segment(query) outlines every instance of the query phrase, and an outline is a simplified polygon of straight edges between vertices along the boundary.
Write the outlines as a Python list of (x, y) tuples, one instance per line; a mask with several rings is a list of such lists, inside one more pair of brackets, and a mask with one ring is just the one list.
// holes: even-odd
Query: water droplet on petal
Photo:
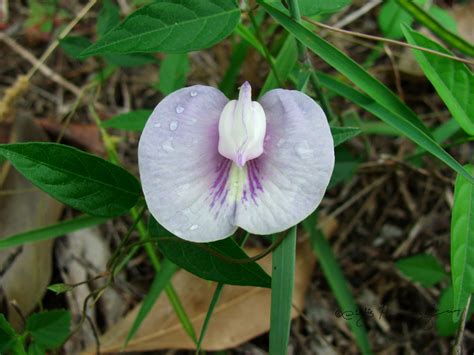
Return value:
[(190, 94), (191, 97), (195, 97), (199, 94), (195, 91), (191, 91)]
[(169, 127), (171, 131), (175, 131), (178, 127), (178, 122), (176, 121), (171, 121)]
[(281, 147), (285, 142), (285, 139), (279, 139), (279, 141), (277, 143), (277, 147)]
[(165, 141), (162, 145), (163, 150), (167, 151), (165, 152), (170, 152), (174, 151), (173, 143), (172, 142), (173, 138), (169, 138), (169, 139)]
[(312, 156), (313, 152), (313, 150), (306, 141), (303, 142), (296, 145), (295, 150), (297, 156), (302, 159), (307, 158)]
[(161, 123), (156, 123), (155, 122), (154, 127), (159, 128), (161, 127)]
[(199, 226), (197, 225), (192, 225), (190, 228), (190, 230), (195, 230), (199, 228)]
[(175, 112), (179, 114), (183, 112), (184, 112), (184, 107), (180, 106), (181, 105), (178, 105), (175, 110), (177, 111)]

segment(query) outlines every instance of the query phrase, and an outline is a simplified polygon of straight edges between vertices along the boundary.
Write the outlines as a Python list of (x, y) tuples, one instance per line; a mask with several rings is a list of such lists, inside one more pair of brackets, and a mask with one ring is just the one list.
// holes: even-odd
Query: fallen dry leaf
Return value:
[[(271, 290), (257, 287), (243, 287), (226, 285), (216, 306), (202, 347), (203, 350), (214, 351), (235, 347), (268, 331), (270, 326), (270, 316)], [(195, 345), (184, 332), (166, 296), (162, 294), (155, 304), (134, 338), (130, 341), (126, 351), (145, 351), (163, 349), (195, 349)], [(192, 322), (198, 335), (215, 289), (216, 284), (199, 278), (181, 269), (174, 275), (172, 282)], [(310, 282), (315, 262), (315, 258), (308, 240), (298, 243), (296, 263), (295, 284), (293, 303), (299, 311), (303, 309), (305, 293)], [(100, 339), (101, 345), (101, 353), (118, 353), (122, 348), (123, 344), (140, 308), (140, 303), (120, 322), (114, 326)], [(258, 262), (267, 272), (271, 272), (271, 255)], [(329, 219), (324, 228), (328, 234), (332, 234), (335, 228), (335, 222)], [(255, 249), (245, 249), (249, 255), (254, 255), (262, 251)], [(298, 317), (298, 313), (294, 307), (292, 314), (293, 318)], [(85, 353), (93, 353), (92, 348)]]
[[(6, 301), (7, 309), (2, 311), (8, 314), (9, 321), (17, 328), (20, 324), (20, 318), (9, 302), (15, 301), (24, 315), (28, 314), (38, 305), (50, 281), (52, 269), (52, 241), (45, 241), (10, 249), (0, 250), (0, 291)], [(0, 196), (0, 238), (24, 231), (55, 223), (62, 213), (63, 205), (37, 189), (13, 168), (10, 168), (5, 182), (1, 186), (2, 190), (23, 190), (23, 192)], [(30, 119), (19, 116), (16, 121), (13, 129), (18, 141), (41, 141), (47, 139), (41, 129), (32, 123)]]

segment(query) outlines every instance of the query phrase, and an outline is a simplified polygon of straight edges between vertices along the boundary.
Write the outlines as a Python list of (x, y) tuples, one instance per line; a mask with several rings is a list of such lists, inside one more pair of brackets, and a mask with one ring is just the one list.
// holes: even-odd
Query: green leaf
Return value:
[[(317, 257), (326, 278), (342, 312), (355, 312), (351, 314), (361, 314), (349, 288), (349, 283), (345, 277), (328, 241), (320, 230), (315, 228), (316, 222), (315, 213), (302, 222), (304, 229), (309, 233), (313, 251)], [(362, 354), (372, 354), (368, 337), (364, 324), (359, 317), (349, 317), (347, 321), (354, 336), (357, 344)]]
[[(455, 185), (454, 198), (454, 202), (451, 221), (451, 265), (452, 279), (454, 294), (454, 308), (464, 310), (469, 296), (474, 292), (474, 185), (470, 183), (463, 177), (458, 175)], [(474, 166), (470, 165), (465, 167), (472, 175), (474, 172)]]
[(273, 355), (283, 355), (287, 354), (288, 342), (290, 333), (291, 321), (292, 299), (294, 284), (296, 245), (296, 225), (289, 230), (289, 231), (281, 243), (272, 254), (271, 309), (270, 328), (269, 353)]
[(335, 158), (335, 166), (329, 184), (328, 189), (330, 189), (342, 182), (349, 181), (355, 174), (360, 163), (360, 159), (353, 156), (344, 146), (340, 146), (335, 149), (336, 160)]
[(35, 185), (58, 200), (72, 207), (95, 216), (106, 217), (113, 217), (123, 214), (136, 204), (141, 193), (140, 186), (136, 178), (124, 169), (101, 158), (65, 145), (53, 143), (32, 142), (28, 143), (4, 144), (0, 145), (0, 152), (18, 171)]
[(34, 341), (39, 345), (47, 349), (53, 349), (59, 347), (66, 340), (70, 333), (71, 315), (69, 311), (63, 310), (54, 310), (34, 314), (29, 317), (26, 322), (26, 329), (31, 335)]
[(104, 128), (112, 128), (124, 130), (128, 131), (132, 131), (141, 132), (145, 125), (153, 110), (137, 110), (135, 111), (130, 111), (130, 112), (118, 115), (106, 121), (101, 122)]
[(4, 315), (0, 313), (0, 354), (6, 353), (21, 354), (25, 354), (23, 346), (19, 339), (19, 337), (11, 326), (6, 319)]
[(103, 0), (103, 5), (97, 19), (97, 34), (101, 37), (104, 35), (117, 25), (120, 21), (120, 12), (118, 7), (110, 0)]
[[(439, 301), (437, 306), (436, 315), (436, 328), (439, 335), (444, 336), (451, 336), (455, 335), (459, 326), (459, 319), (463, 310), (454, 307), (453, 296), (453, 290), (451, 286), (450, 286), (442, 290)], [(474, 311), (474, 305), (471, 303), (468, 313), (467, 319), (470, 319)], [(455, 315), (456, 321), (453, 320), (453, 315)]]
[(189, 61), (187, 53), (183, 53), (181, 54), (168, 54), (162, 62), (160, 67), (159, 78), (159, 84), (155, 87), (165, 95), (168, 95), (173, 92), (185, 86), (187, 74), (189, 70)]
[(387, 110), (384, 106), (349, 86), (323, 73), (318, 72), (318, 76), (322, 85), (328, 88), (332, 91), (350, 100), (398, 130), (424, 149), (429, 152), (457, 172), (465, 177), (474, 184), (474, 178), (450, 155), (430, 136), (416, 126), (391, 111)]
[(72, 291), (74, 288), (74, 286), (62, 283), (56, 283), (58, 284), (53, 284), (48, 286), (47, 289), (51, 291), (56, 293), (56, 295), (62, 294), (63, 293)]
[[(474, 76), (467, 66), (459, 62), (432, 54), (413, 49), (413, 52), (424, 73), (433, 85), (437, 92), (461, 127), (470, 135), (474, 135)], [(403, 31), (409, 43), (448, 54), (452, 54), (434, 41), (421, 34), (404, 26)]]
[(360, 134), (361, 133), (361, 129), (357, 127), (337, 127), (331, 126), (331, 131), (333, 138), (335, 147), (356, 136)]
[(84, 215), (68, 220), (64, 221), (44, 227), (13, 235), (0, 240), (0, 250), (30, 243), (56, 238), (78, 230), (95, 226), (105, 223), (108, 218), (97, 217)]
[[(281, 49), (276, 58), (274, 66), (277, 72), (278, 77), (283, 83), (288, 78), (297, 61), (297, 51), (296, 42), (293, 36), (289, 35), (285, 41)], [(271, 70), (260, 92), (260, 96), (261, 96), (270, 90), (274, 89), (278, 87), (278, 83), (274, 73)]]
[[(397, 39), (402, 38), (403, 34), (401, 26), (402, 24), (411, 25), (414, 19), (410, 14), (405, 11), (397, 4), (395, 0), (389, 0), (384, 2), (384, 3), (380, 10), (377, 20), (382, 33), (386, 37)], [(420, 4), (424, 4), (426, 0), (415, 0)]]
[(441, 24), (432, 16), (421, 8), (411, 0), (395, 0), (401, 7), (431, 31), (445, 42), (451, 46), (457, 49), (470, 56), (474, 56), (474, 46), (462, 38), (453, 33), (448, 30)]
[(67, 55), (75, 59), (80, 59), (80, 53), (84, 50), (91, 45), (92, 42), (87, 38), (82, 36), (67, 36), (59, 41), (60, 46)]
[(200, 334), (196, 351), (199, 351), (201, 347), (203, 341), (206, 334), (209, 323), (215, 307), (219, 299), (222, 292), (223, 288), (226, 285), (223, 283), (218, 283), (214, 292), (207, 312), (204, 320), (203, 323)]
[(88, 56), (107, 53), (113, 53), (162, 52), (177, 53), (198, 50), (212, 46), (229, 35), (238, 23), (240, 16), (240, 10), (234, 1), (224, 0), (183, 0), (179, 1), (173, 0), (155, 0), (154, 2), (139, 9), (131, 14), (119, 25), (102, 37), (94, 44), (82, 53), (82, 56)]
[(156, 274), (153, 282), (146, 296), (143, 301), (139, 311), (135, 319), (133, 324), (130, 329), (124, 344), (124, 349), (130, 340), (134, 337), (136, 333), (139, 329), (142, 323), (150, 311), (158, 298), (170, 281), (174, 273), (177, 271), (178, 267), (167, 259), (165, 259), (161, 265), (160, 271)]
[(236, 263), (231, 259), (247, 259), (248, 257), (245, 253), (235, 242), (232, 238), (209, 243), (194, 243), (172, 236), (167, 232), (152, 218), (150, 218), (149, 228), (150, 236), (158, 240), (158, 247), (165, 257), (182, 268), (204, 279), (234, 285), (266, 287), (270, 287), (271, 283), (271, 279), (259, 265), (254, 262)]
[[(313, 16), (322, 14), (327, 13), (331, 13), (339, 11), (352, 2), (352, 0), (297, 0), (299, 8), (301, 15), (306, 16)], [(281, 0), (273, 0), (267, 2), (281, 11), (286, 11), (286, 8), (282, 5)]]
[(109, 64), (127, 68), (130, 67), (137, 67), (152, 63), (157, 63), (158, 61), (153, 54), (145, 53), (123, 54), (117, 54), (106, 54), (103, 56)]
[(28, 350), (28, 355), (45, 355), (46, 353), (45, 349), (35, 342), (33, 342), (29, 345)]
[(427, 254), (417, 254), (419, 255), (412, 256), (398, 260), (395, 264), (398, 269), (407, 277), (412, 280), (419, 283), (425, 287), (431, 287), (443, 280), (447, 275), (443, 267), (434, 256)]

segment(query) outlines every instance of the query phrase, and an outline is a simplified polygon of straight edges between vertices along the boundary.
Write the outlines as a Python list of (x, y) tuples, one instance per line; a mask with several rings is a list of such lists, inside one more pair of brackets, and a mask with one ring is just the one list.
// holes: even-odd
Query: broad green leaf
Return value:
[(34, 314), (29, 317), (26, 322), (26, 329), (31, 335), (34, 341), (39, 345), (47, 349), (53, 349), (59, 347), (66, 340), (70, 333), (71, 315), (69, 311), (63, 310), (54, 310)]
[[(355, 312), (352, 314), (361, 314), (351, 292), (349, 282), (345, 277), (328, 241), (320, 230), (316, 228), (316, 215), (314, 214), (303, 221), (303, 227), (309, 233), (313, 251), (317, 257), (326, 278), (342, 312)], [(346, 319), (355, 338), (355, 340), (362, 354), (372, 354), (368, 336), (363, 322), (361, 322), (359, 317), (353, 317)]]
[[(296, 42), (293, 36), (289, 35), (285, 41), (281, 49), (276, 58), (274, 65), (277, 72), (278, 77), (283, 83), (287, 79), (295, 65), (297, 61), (297, 51)], [(274, 74), (271, 70), (260, 92), (260, 96), (261, 96), (270, 90), (274, 89), (278, 87), (278, 83)]]
[(13, 166), (24, 176), (35, 185), (56, 199), (74, 208), (99, 217), (113, 217), (124, 213), (136, 204), (141, 193), (140, 186), (136, 178), (124, 169), (101, 158), (62, 144), (34, 142), (30, 143), (0, 144), (0, 154), (10, 161)]
[(139, 311), (135, 319), (133, 324), (130, 329), (124, 344), (124, 349), (128, 343), (134, 336), (139, 329), (142, 323), (152, 308), (156, 301), (171, 279), (174, 273), (177, 271), (178, 267), (167, 259), (165, 259), (161, 265), (160, 271), (155, 274), (154, 280), (146, 296), (143, 301)]
[(155, 87), (165, 95), (167, 95), (183, 87), (184, 87), (189, 69), (189, 61), (187, 53), (182, 53), (180, 54), (168, 54), (165, 58), (161, 63), (159, 75), (159, 84)]
[(281, 243), (272, 254), (271, 309), (269, 344), (269, 353), (273, 355), (283, 355), (287, 354), (288, 342), (290, 333), (291, 321), (292, 300), (294, 284), (296, 245), (296, 226), (294, 226), (289, 231)]
[(25, 354), (23, 346), (19, 339), (19, 337), (16, 333), (3, 314), (0, 313), (0, 354), (5, 354), (9, 353), (18, 354)]
[(451, 46), (456, 48), (466, 54), (474, 57), (474, 46), (470, 43), (464, 39), (458, 36), (454, 33), (445, 28), (438, 20), (418, 6), (418, 5), (411, 0), (395, 0), (401, 7), (431, 31), (445, 42)]
[[(427, 77), (433, 85), (437, 92), (461, 127), (469, 134), (474, 136), (474, 76), (465, 64), (425, 52), (417, 50), (413, 50), (416, 59)], [(421, 34), (404, 26), (403, 30), (406, 38), (409, 43), (448, 54), (452, 54), (434, 41)]]
[(318, 73), (321, 84), (337, 94), (342, 96), (353, 102), (395, 128), (421, 147), (442, 161), (447, 165), (473, 183), (474, 183), (474, 178), (450, 155), (430, 136), (416, 126), (391, 111), (387, 110), (384, 106), (367, 96), (361, 93), (349, 86), (323, 73)]
[(412, 256), (398, 260), (395, 264), (398, 269), (407, 277), (413, 281), (418, 282), (425, 287), (431, 287), (443, 280), (447, 275), (443, 267), (434, 256), (427, 254), (417, 254), (419, 255)]
[(82, 56), (88, 56), (107, 53), (113, 53), (162, 52), (177, 53), (198, 50), (212, 46), (229, 35), (238, 23), (240, 16), (240, 10), (234, 1), (226, 0), (179, 0), (155, 0), (154, 2), (139, 9), (131, 14), (119, 25), (107, 33), (94, 44), (83, 52)]
[[(395, 0), (389, 0), (384, 2), (381, 8), (377, 18), (380, 29), (383, 35), (390, 38), (397, 39), (402, 38), (403, 34), (401, 26), (402, 24), (411, 25), (414, 19), (410, 14), (405, 11), (397, 4)], [(418, 3), (422, 4), (427, 0), (416, 0)]]
[(80, 59), (80, 53), (84, 50), (91, 45), (92, 42), (87, 38), (82, 36), (67, 36), (59, 41), (60, 46), (67, 55), (75, 59)]
[(45, 355), (46, 353), (45, 349), (35, 342), (31, 342), (28, 348), (28, 355)]
[[(474, 291), (474, 185), (470, 183), (463, 176), (458, 175), (455, 185), (454, 198), (454, 202), (451, 220), (451, 265), (452, 279), (454, 294), (454, 308), (463, 310), (466, 307), (467, 299)], [(474, 172), (474, 166), (470, 165), (465, 167), (472, 175)]]
[(120, 21), (120, 11), (118, 7), (110, 0), (103, 0), (103, 5), (97, 19), (97, 34), (101, 37), (117, 25)]
[[(453, 290), (451, 286), (450, 286), (442, 290), (439, 301), (437, 306), (436, 315), (436, 328), (439, 335), (444, 336), (451, 336), (455, 335), (459, 326), (459, 318), (463, 310), (454, 307), (453, 296)], [(472, 302), (468, 314), (468, 321), (474, 312), (474, 305)], [(455, 314), (456, 321), (453, 320)]]
[(84, 215), (44, 227), (13, 235), (0, 240), (0, 250), (3, 249), (40, 241), (51, 239), (82, 229), (91, 227), (105, 223), (108, 218), (97, 217)]
[(350, 139), (360, 134), (361, 133), (361, 129), (357, 127), (337, 127), (331, 126), (331, 131), (333, 138), (335, 148), (336, 147), (341, 144)]
[(102, 122), (102, 126), (105, 128), (112, 128), (124, 130), (128, 131), (132, 131), (141, 132), (145, 125), (153, 110), (137, 110), (115, 116), (108, 120)]
[(182, 268), (204, 279), (234, 285), (266, 287), (270, 287), (271, 279), (259, 265), (254, 262), (236, 263), (232, 259), (247, 259), (248, 257), (245, 253), (232, 238), (230, 238), (210, 243), (194, 243), (172, 236), (167, 232), (152, 218), (150, 218), (149, 228), (150, 236), (158, 240), (158, 247), (165, 257)]
[(153, 63), (158, 63), (158, 61), (153, 54), (145, 53), (123, 54), (119, 54), (113, 53), (115, 54), (106, 54), (103, 56), (107, 62), (111, 65), (116, 65), (116, 66), (128, 68), (129, 67), (137, 67)]
[(398, 115), (400, 120), (409, 122), (427, 135), (430, 135), (429, 131), (411, 109), (403, 103), (397, 95), (396, 95), (383, 84), (371, 75), (362, 67), (334, 46), (292, 19), (283, 13), (266, 4), (261, 0), (257, 1), (281, 24), (292, 34), (307, 47), (322, 59), (342, 74), (349, 78), (352, 82), (373, 99), (388, 110)]
[[(327, 13), (331, 13), (339, 11), (352, 2), (352, 0), (295, 0), (298, 2), (299, 8), (301, 15), (306, 16), (312, 16)], [(267, 2), (281, 11), (286, 11), (286, 9), (280, 0), (272, 0)]]

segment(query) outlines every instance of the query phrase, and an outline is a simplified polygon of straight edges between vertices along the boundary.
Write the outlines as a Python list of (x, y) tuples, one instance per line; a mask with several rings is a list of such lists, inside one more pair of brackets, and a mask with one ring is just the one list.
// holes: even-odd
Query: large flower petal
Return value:
[(236, 206), (235, 224), (254, 234), (270, 234), (285, 230), (301, 221), (314, 211), (319, 204), (327, 188), (334, 166), (334, 151), (332, 135), (324, 112), (310, 97), (298, 91), (277, 89), (269, 92), (259, 101), (263, 107), (267, 118), (267, 128), (264, 146), (264, 154), (246, 164), (246, 181), (242, 184), (243, 188), (240, 201)]
[(151, 115), (143, 131), (139, 145), (139, 167), (142, 186), (150, 212), (164, 227), (179, 237), (193, 241), (205, 242), (224, 238), (232, 234), (236, 228), (234, 223), (235, 203), (225, 203), (228, 191), (226, 187), (231, 165), (231, 161), (218, 154), (218, 129), (219, 117), (228, 99), (217, 89), (205, 86), (194, 86), (176, 91), (161, 101)]

